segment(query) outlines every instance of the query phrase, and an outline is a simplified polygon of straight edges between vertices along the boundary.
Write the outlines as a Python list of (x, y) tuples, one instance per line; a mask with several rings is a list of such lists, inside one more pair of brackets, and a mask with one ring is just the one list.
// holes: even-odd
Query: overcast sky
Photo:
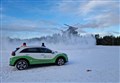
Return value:
[(1, 17), (0, 17), (2, 25), (1, 30), (2, 28), (2, 35), (4, 35), (17, 38), (27, 38), (38, 37), (42, 36), (51, 35), (54, 33), (58, 33), (62, 30), (66, 30), (68, 28), (63, 24), (68, 24), (73, 26), (78, 27), (79, 34), (80, 33), (109, 33), (109, 34), (113, 33), (116, 35), (120, 35), (119, 25), (120, 21), (119, 20), (120, 4), (119, 0), (74, 0), (1, 0), (1, 8), (0, 6)]

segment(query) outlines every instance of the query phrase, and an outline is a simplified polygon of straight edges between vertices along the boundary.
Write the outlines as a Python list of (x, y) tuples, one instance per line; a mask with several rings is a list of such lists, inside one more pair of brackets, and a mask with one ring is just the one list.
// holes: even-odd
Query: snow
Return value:
[[(0, 61), (1, 71), (0, 75), (1, 79), (1, 82), (4, 83), (10, 82), (12, 83), (16, 82), (18, 83), (22, 82), (27, 83), (36, 83), (34, 82), (43, 83), (71, 83), (69, 82), (76, 83), (99, 83), (100, 82), (104, 83), (109, 82), (114, 83), (119, 82), (119, 55), (120, 57), (119, 51), (120, 47), (118, 46), (99, 46), (84, 44), (83, 46), (82, 44), (78, 45), (69, 45), (55, 44), (57, 45), (51, 44), (47, 44), (47, 47), (60, 52), (64, 52), (64, 53), (68, 54), (69, 62), (62, 66), (52, 65), (47, 65), (41, 66), (43, 65), (35, 66), (34, 66), (26, 70), (20, 71), (19, 71), (14, 67), (9, 66), (9, 60), (12, 49), (13, 50), (19, 45), (15, 43), (15, 44), (3, 42), (2, 47), (0, 50), (1, 50)], [(89, 72), (86, 70), (90, 70)]]

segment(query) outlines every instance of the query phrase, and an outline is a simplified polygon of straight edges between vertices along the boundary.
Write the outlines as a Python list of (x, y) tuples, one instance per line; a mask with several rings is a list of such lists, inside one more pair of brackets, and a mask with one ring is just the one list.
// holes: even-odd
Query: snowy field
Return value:
[[(14, 45), (13, 48), (11, 48), (12, 46), (7, 45), (8, 47), (9, 48), (4, 48), (4, 46), (1, 50), (1, 56), (0, 54), (1, 62), (0, 61), (1, 69), (1, 75), (0, 73), (2, 83), (11, 82), (11, 83), (15, 82), (19, 83), (20, 82), (29, 83), (31, 82), (36, 83), (34, 82), (43, 83), (71, 83), (69, 82), (76, 83), (119, 83), (119, 62), (120, 56), (119, 52), (120, 48), (119, 46), (90, 46), (86, 47), (82, 46), (69, 46), (65, 47), (53, 46), (48, 45), (50, 48), (58, 51), (63, 52), (68, 54), (69, 62), (62, 66), (50, 65), (46, 65), (42, 66), (40, 65), (36, 67), (36, 65), (34, 68), (34, 66), (26, 70), (20, 71), (19, 72), (16, 68), (9, 66), (9, 61), (10, 55), (12, 50), (16, 48), (15, 47)], [(86, 70), (91, 70), (89, 71)]]

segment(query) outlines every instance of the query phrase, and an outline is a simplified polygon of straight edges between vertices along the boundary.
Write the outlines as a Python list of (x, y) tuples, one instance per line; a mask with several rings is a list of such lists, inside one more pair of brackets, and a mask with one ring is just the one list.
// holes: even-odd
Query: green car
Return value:
[(33, 47), (23, 46), (25, 47), (16, 48), (16, 50), (12, 52), (11, 56), (12, 54), (12, 57), (10, 59), (10, 66), (14, 66), (19, 70), (23, 70), (29, 67), (29, 65), (40, 64), (56, 63), (56, 64), (60, 66), (66, 64), (64, 63), (68, 62), (68, 59), (67, 54), (63, 53), (58, 53), (60, 52), (53, 51), (45, 47)]

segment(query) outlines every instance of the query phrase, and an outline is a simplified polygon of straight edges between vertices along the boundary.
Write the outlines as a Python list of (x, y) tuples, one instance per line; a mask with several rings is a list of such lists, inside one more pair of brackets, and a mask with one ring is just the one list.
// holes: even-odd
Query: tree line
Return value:
[(112, 36), (106, 36), (100, 37), (99, 34), (97, 34), (95, 35), (96, 41), (96, 45), (120, 45), (120, 36), (114, 37), (116, 36), (110, 35)]

